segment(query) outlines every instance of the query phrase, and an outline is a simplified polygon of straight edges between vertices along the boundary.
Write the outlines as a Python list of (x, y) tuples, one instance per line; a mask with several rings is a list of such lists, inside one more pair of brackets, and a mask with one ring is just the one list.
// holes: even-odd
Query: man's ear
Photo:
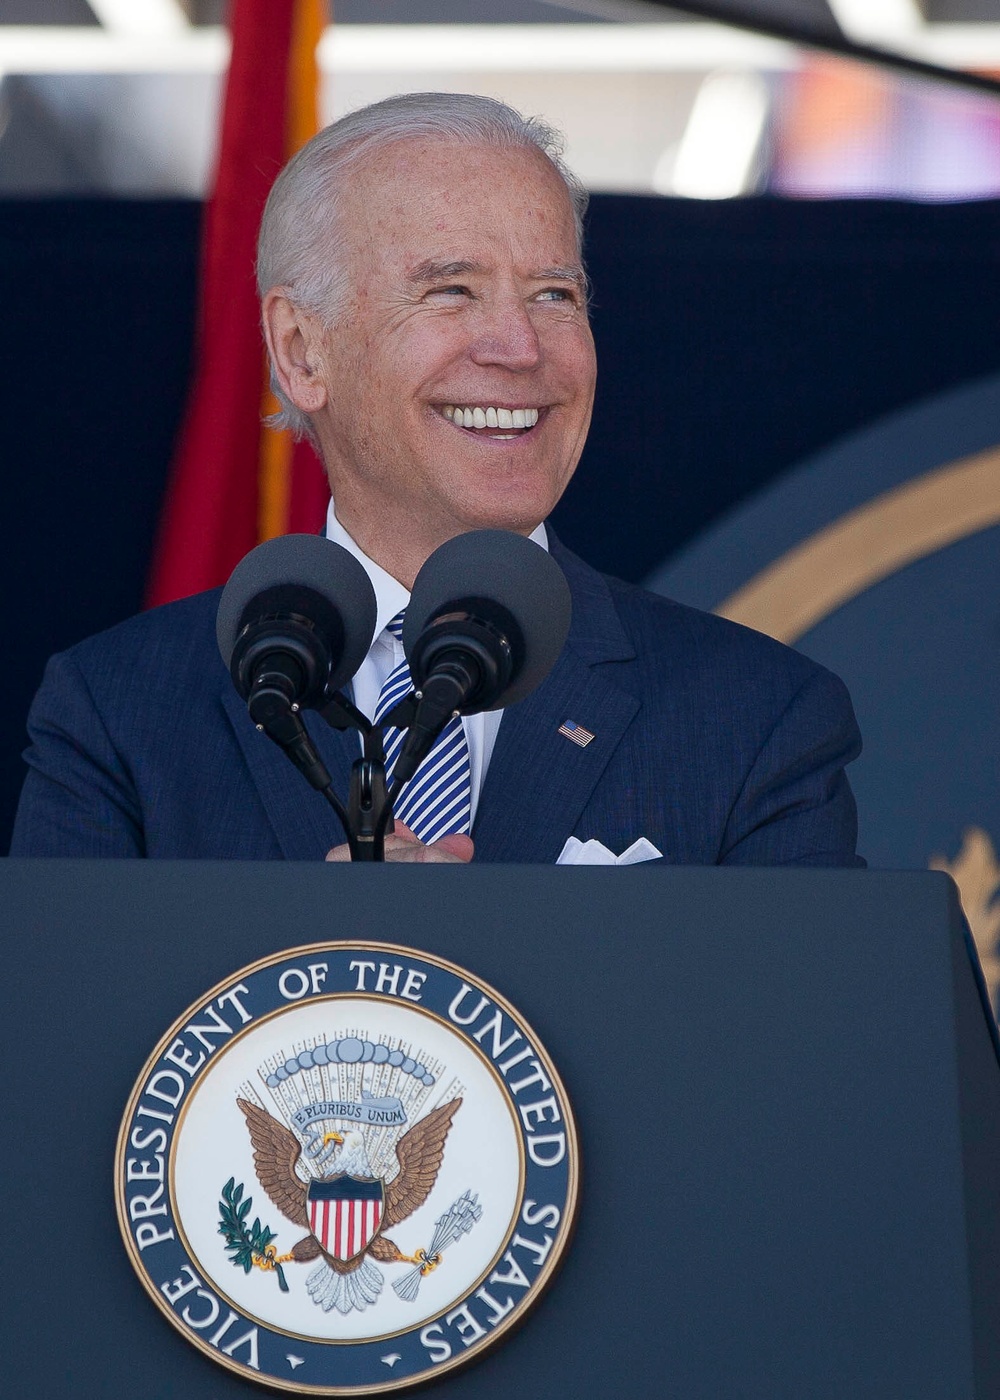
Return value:
[(316, 319), (294, 305), (283, 288), (276, 287), (269, 290), (262, 299), (262, 322), (272, 369), (284, 394), (301, 412), (312, 413), (324, 408), (327, 400), (326, 387), (317, 371), (317, 362), (321, 352), (318, 327)]

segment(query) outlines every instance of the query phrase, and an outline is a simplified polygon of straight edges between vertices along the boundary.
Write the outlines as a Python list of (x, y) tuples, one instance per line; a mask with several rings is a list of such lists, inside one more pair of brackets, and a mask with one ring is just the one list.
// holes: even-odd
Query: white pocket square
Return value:
[(560, 865), (595, 865), (624, 866), (659, 858), (663, 854), (647, 838), (639, 838), (618, 856), (594, 838), (584, 842), (572, 836), (566, 842), (556, 862)]

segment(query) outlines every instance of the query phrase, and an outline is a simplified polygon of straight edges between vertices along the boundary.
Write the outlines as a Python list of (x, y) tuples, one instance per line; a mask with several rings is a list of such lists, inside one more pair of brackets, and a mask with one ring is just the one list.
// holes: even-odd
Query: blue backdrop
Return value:
[[(627, 578), (644, 580), (738, 504), (826, 445), (884, 415), (1000, 368), (1000, 204), (929, 206), (873, 202), (797, 203), (766, 199), (711, 203), (598, 195), (591, 206), (588, 247), (600, 372), (594, 427), (580, 469), (555, 519), (564, 540), (593, 563)], [(0, 282), (7, 344), (5, 434), (7, 543), (2, 562), (9, 662), (0, 705), (0, 850), (4, 845), (20, 781), (24, 715), (47, 654), (135, 611), (140, 605), (150, 546), (190, 366), (200, 206), (189, 202), (21, 201), (0, 204)], [(949, 684), (963, 671), (964, 644), (953, 632), (939, 670)], [(940, 564), (927, 560), (921, 607), (941, 606)], [(879, 858), (883, 815), (865, 815), (869, 852)], [(919, 837), (920, 858), (946, 840), (930, 829)], [(861, 458), (853, 468), (863, 490), (871, 466)], [(950, 606), (965, 616), (973, 604), (963, 596)], [(923, 627), (905, 604), (906, 628)], [(886, 599), (902, 584), (886, 580)], [(912, 685), (929, 683), (925, 668)]]

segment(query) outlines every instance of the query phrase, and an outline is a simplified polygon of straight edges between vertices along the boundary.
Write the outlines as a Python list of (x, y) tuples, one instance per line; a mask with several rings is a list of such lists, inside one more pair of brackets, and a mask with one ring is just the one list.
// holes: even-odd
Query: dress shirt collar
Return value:
[(375, 592), (377, 607), (377, 617), (374, 636), (379, 638), (389, 621), (408, 605), (411, 594), (401, 583), (363, 552), (336, 516), (334, 502), (331, 497), (328, 509), (325, 533), (327, 538), (348, 550), (363, 565)]
[[(331, 497), (328, 509), (325, 532), (327, 538), (347, 549), (362, 564), (374, 588), (377, 605), (377, 618), (374, 636), (379, 638), (390, 620), (408, 605), (411, 594), (401, 583), (363, 552), (336, 516), (334, 502)], [(548, 552), (548, 540), (545, 526), (542, 522), (529, 537)]]

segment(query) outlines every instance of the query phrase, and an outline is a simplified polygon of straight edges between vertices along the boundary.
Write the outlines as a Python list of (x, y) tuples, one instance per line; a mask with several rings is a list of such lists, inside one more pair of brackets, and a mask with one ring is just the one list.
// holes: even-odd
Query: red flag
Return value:
[(276, 434), (263, 427), (260, 416), (276, 407), (268, 398), (254, 274), (256, 239), (262, 210), (274, 179), (289, 156), (318, 128), (316, 46), (325, 22), (325, 0), (232, 0), (229, 21), (232, 43), (214, 188), (207, 203), (202, 239), (200, 297), (195, 373), (163, 509), (147, 597), (150, 607), (223, 583), (241, 557), (262, 539), (287, 531), (319, 529), (329, 491), (313, 450), (306, 444), (292, 444), (287, 433)]

